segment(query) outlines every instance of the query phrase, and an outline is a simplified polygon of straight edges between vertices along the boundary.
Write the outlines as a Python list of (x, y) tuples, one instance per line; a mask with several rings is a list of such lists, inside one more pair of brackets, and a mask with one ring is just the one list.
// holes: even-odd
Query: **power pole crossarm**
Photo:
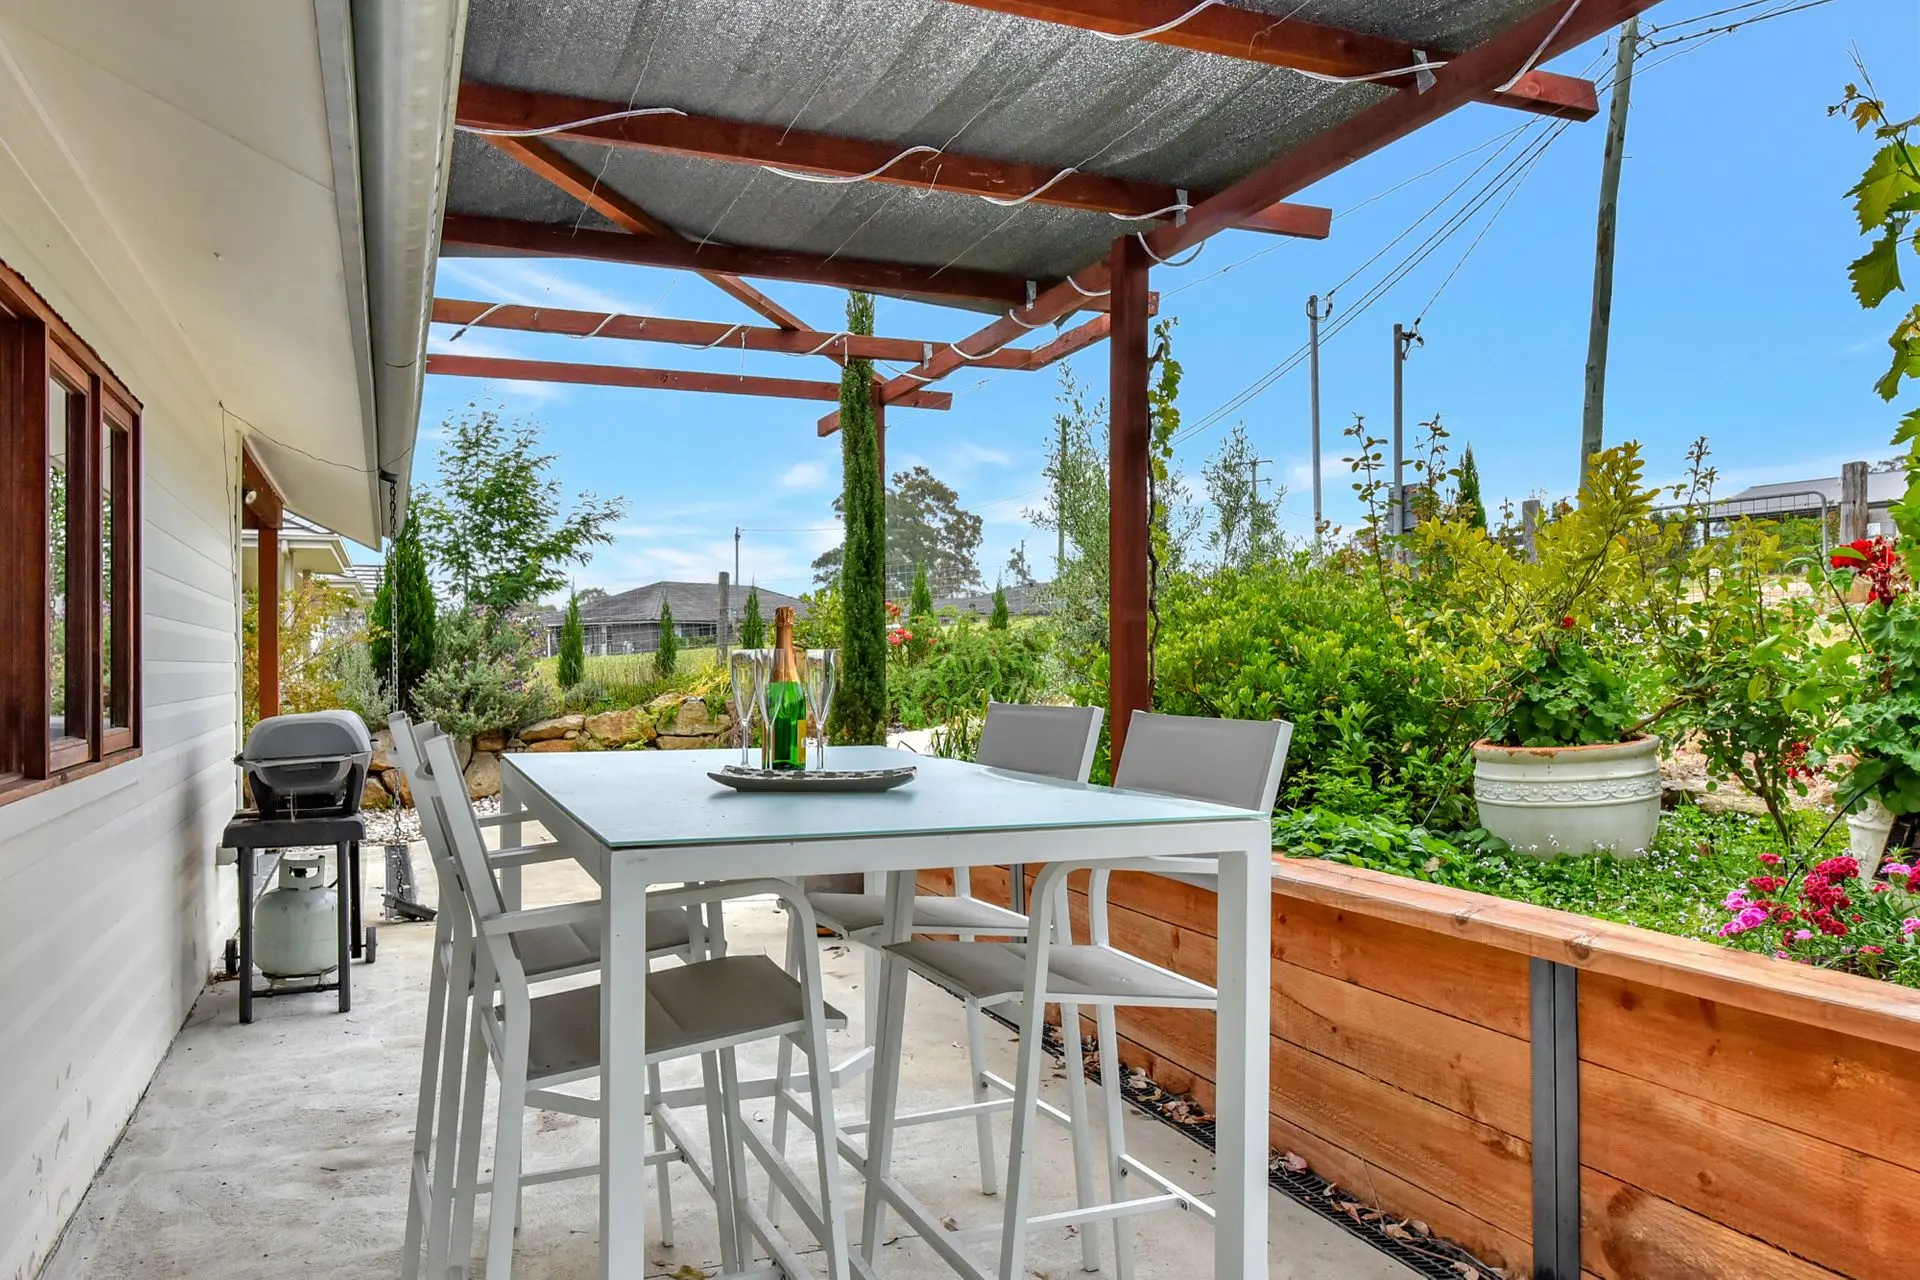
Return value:
[(1610, 105), (1597, 217), (1594, 278), (1580, 455), (1580, 480), (1584, 483), (1588, 458), (1603, 447), (1604, 394), (1608, 350), (1620, 180), (1633, 70), (1639, 36), (1638, 18), (1631, 18), (1619, 29), (1615, 81)]

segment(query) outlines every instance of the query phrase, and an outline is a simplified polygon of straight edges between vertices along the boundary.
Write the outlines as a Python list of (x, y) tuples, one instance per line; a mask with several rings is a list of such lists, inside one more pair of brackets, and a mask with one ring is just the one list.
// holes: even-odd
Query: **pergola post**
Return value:
[(1148, 397), (1149, 359), (1148, 254), (1138, 238), (1129, 234), (1115, 241), (1109, 259), (1111, 323), (1110, 364), (1109, 701), (1112, 762), (1118, 766), (1131, 713), (1151, 707), (1148, 646), (1148, 575), (1150, 528), (1148, 481), (1150, 430)]
[(279, 564), (279, 529), (272, 525), (263, 525), (258, 530), (257, 553), (257, 639), (258, 710), (261, 719), (280, 715)]

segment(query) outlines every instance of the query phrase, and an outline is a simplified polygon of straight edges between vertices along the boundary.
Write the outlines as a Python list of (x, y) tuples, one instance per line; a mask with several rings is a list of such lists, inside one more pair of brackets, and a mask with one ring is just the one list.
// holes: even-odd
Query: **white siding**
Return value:
[(215, 873), (214, 844), (234, 804), (238, 669), (237, 436), (187, 345), (26, 92), (0, 41), (0, 259), (25, 276), (144, 402), (144, 754), (141, 760), (0, 808), (0, 1280), (34, 1276), (137, 1102), (212, 967), (212, 942), (232, 927), (231, 872)]

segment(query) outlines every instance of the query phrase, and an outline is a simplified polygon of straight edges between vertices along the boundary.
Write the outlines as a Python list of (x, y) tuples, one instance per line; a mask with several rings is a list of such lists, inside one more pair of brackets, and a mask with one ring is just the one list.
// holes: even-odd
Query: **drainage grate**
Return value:
[[(1434, 1236), (1415, 1233), (1403, 1219), (1397, 1219), (1369, 1207), (1333, 1183), (1305, 1170), (1290, 1169), (1281, 1155), (1272, 1154), (1269, 1161), (1269, 1186), (1429, 1280), (1502, 1280), (1507, 1273), (1482, 1261), (1460, 1246)], [(1171, 1112), (1193, 1108), (1168, 1105), (1181, 1102), (1141, 1073), (1128, 1073), (1121, 1084), (1123, 1098), (1136, 1110), (1181, 1133), (1213, 1152), (1215, 1148), (1215, 1127), (1211, 1119), (1195, 1120)], [(1042, 1047), (1063, 1064), (1065, 1053), (1058, 1026), (1047, 1024)], [(1095, 1042), (1083, 1046), (1089, 1080), (1101, 1081)], [(994, 1010), (982, 1011), (1017, 1034), (1018, 1026)], [(1392, 1233), (1388, 1227), (1404, 1234), (1406, 1239)]]

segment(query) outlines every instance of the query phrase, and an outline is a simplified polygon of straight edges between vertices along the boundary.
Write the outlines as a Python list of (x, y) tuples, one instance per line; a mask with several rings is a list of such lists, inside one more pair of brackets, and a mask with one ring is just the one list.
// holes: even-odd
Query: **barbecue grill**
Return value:
[(244, 750), (233, 760), (246, 771), (251, 792), (261, 819), (351, 816), (360, 812), (364, 785), (371, 759), (371, 743), (363, 721), (352, 712), (337, 710), (271, 717), (258, 722), (248, 734)]

